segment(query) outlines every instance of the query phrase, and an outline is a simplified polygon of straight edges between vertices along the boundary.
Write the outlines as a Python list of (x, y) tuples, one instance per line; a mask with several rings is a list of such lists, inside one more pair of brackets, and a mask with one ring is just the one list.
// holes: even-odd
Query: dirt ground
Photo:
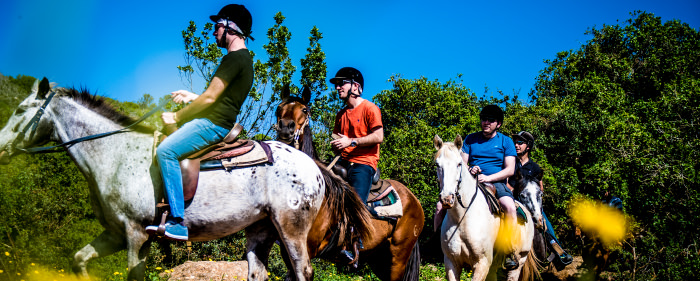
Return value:
[(207, 280), (224, 281), (243, 280), (247, 279), (248, 271), (247, 261), (236, 261), (232, 262), (220, 261), (206, 261), (194, 262), (188, 261), (183, 264), (173, 268), (171, 273), (163, 273), (159, 276), (163, 278), (170, 277), (169, 280)]
[[(169, 276), (171, 280), (209, 280), (224, 281), (243, 280), (247, 279), (248, 270), (246, 261), (225, 262), (226, 261), (208, 261), (192, 262), (188, 261), (183, 264), (173, 268), (171, 272), (160, 274), (164, 278)], [(581, 266), (583, 261), (581, 256), (574, 256), (573, 262), (560, 271), (558, 271), (551, 265), (544, 270), (541, 275), (544, 281), (570, 281), (579, 280), (585, 271)]]

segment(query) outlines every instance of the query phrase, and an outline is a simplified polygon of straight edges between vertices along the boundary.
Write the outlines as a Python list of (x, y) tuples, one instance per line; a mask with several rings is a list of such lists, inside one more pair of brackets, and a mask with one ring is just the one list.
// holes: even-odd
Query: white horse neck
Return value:
[[(97, 181), (101, 178), (109, 178), (115, 176), (136, 176), (149, 174), (148, 167), (152, 164), (153, 136), (148, 134), (133, 132), (124, 132), (100, 138), (77, 143), (67, 149), (69, 155), (76, 163), (88, 180), (93, 179)], [(48, 109), (53, 121), (53, 131), (51, 139), (57, 142), (64, 142), (91, 135), (113, 131), (123, 128), (123, 126), (76, 102), (69, 97), (56, 97)], [(130, 175), (117, 175), (117, 173), (125, 173), (122, 168), (133, 169)]]
[[(453, 210), (458, 213), (462, 213), (466, 211), (471, 211), (472, 208), (481, 208), (482, 205), (486, 207), (486, 201), (483, 195), (478, 191), (476, 178), (470, 174), (466, 168), (462, 168), (460, 172), (462, 180), (461, 180), (459, 188), (457, 192), (460, 193), (461, 201), (464, 205), (463, 207), (458, 201), (452, 209)], [(472, 197), (474, 199), (472, 202)]]

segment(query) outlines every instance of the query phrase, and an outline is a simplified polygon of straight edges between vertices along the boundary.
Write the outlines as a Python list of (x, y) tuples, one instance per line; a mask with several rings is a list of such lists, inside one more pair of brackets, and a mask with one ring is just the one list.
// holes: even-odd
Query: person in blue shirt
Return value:
[[(477, 177), (478, 182), (493, 184), (496, 196), (505, 212), (504, 228), (507, 233), (512, 233), (517, 224), (516, 209), (513, 194), (506, 184), (507, 179), (514, 174), (515, 164), (517, 153), (512, 139), (498, 131), (503, 124), (504, 114), (500, 107), (492, 104), (484, 107), (480, 113), (480, 123), (482, 130), (468, 135), (463, 143), (461, 154), (464, 163), (468, 164), (468, 171)], [(508, 271), (518, 267), (518, 257), (513, 248), (505, 250), (509, 253), (504, 262), (504, 266)]]

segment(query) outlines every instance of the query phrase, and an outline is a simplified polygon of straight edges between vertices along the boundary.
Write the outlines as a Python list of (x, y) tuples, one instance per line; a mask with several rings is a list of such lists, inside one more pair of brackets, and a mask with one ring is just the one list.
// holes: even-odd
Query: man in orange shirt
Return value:
[(361, 199), (366, 203), (372, 183), (372, 178), (377, 168), (380, 150), (380, 145), (383, 141), (384, 134), (380, 110), (375, 104), (361, 97), (364, 85), (363, 75), (357, 69), (350, 67), (345, 67), (340, 69), (330, 81), (335, 87), (340, 98), (345, 102), (346, 106), (337, 113), (333, 133), (340, 135), (341, 137), (332, 141), (331, 145), (334, 150), (341, 155), (341, 160), (337, 163), (346, 167), (348, 174), (348, 182), (355, 190)]

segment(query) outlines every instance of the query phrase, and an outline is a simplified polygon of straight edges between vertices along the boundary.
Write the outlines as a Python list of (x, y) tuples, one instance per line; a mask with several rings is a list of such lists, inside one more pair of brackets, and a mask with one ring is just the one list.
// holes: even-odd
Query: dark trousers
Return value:
[(372, 183), (372, 179), (374, 175), (375, 171), (371, 166), (357, 163), (352, 163), (348, 168), (348, 183), (353, 187), (360, 198), (365, 204), (367, 201)]

